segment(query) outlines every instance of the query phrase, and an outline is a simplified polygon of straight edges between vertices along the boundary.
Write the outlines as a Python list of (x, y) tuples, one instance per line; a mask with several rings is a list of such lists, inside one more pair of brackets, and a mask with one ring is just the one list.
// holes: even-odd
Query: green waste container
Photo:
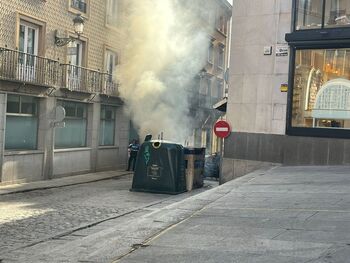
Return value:
[(134, 173), (131, 191), (136, 191), (171, 194), (178, 194), (186, 191), (185, 167), (184, 156), (184, 149), (182, 145), (174, 143), (157, 140), (152, 140), (143, 143), (137, 155), (135, 171)]

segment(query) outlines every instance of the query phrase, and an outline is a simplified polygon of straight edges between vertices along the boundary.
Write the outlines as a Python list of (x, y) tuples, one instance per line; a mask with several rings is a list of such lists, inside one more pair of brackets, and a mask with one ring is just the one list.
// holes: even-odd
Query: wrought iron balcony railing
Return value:
[(0, 79), (22, 82), (35, 85), (59, 88), (65, 88), (74, 91), (93, 93), (99, 93), (112, 96), (118, 96), (118, 85), (111, 74), (105, 73), (99, 71), (73, 65), (69, 64), (61, 64), (57, 61), (6, 48), (0, 48)]
[(58, 87), (60, 84), (60, 65), (58, 61), (53, 60), (18, 51), (5, 48), (0, 48), (0, 79), (19, 81), (38, 85), (47, 86)]
[(99, 93), (101, 89), (102, 83), (102, 74), (101, 72), (85, 68), (69, 64), (62, 64), (62, 87), (74, 91), (94, 93)]
[(103, 81), (102, 88), (100, 92), (101, 94), (114, 96), (118, 96), (118, 83), (113, 79), (113, 75), (112, 74), (104, 73), (103, 76)]

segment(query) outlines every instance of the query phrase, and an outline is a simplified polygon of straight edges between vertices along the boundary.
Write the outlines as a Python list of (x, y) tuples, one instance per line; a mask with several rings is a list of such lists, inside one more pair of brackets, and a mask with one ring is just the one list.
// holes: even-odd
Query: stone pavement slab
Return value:
[(349, 193), (350, 185), (350, 166), (340, 166), (336, 167), (278, 167), (263, 173), (256, 172), (245, 176), (245, 182), (238, 185), (235, 181), (229, 182), (213, 190), (218, 192), (222, 186), (225, 190), (232, 188), (225, 195), (207, 205), (185, 220), (145, 243), (146, 246), (139, 248), (116, 262), (235, 262), (239, 263), (246, 262), (274, 262), (278, 263), (285, 262), (305, 263), (314, 262), (340, 262), (345, 263), (350, 262), (350, 197)]

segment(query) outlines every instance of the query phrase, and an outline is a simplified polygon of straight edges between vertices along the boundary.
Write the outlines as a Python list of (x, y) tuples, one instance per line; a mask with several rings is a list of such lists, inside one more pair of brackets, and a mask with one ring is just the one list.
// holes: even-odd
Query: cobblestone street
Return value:
[[(87, 253), (85, 250), (94, 252), (93, 244), (116, 239), (123, 241), (122, 251), (130, 249), (129, 243), (141, 241), (140, 236), (144, 236), (151, 232), (162, 228), (170, 222), (178, 220), (176, 209), (163, 221), (155, 220), (147, 217), (162, 208), (219, 185), (217, 181), (206, 181), (203, 188), (179, 195), (168, 195), (134, 192), (130, 192), (131, 182), (131, 175), (124, 175), (105, 180), (47, 189), (37, 190), (26, 192), (0, 195), (0, 262), (56, 262), (59, 253), (59, 262), (87, 262), (76, 259)], [(77, 253), (71, 242), (84, 251)], [(100, 261), (101, 253), (96, 253), (96, 262)], [(145, 216), (143, 220), (139, 221), (140, 215)], [(136, 223), (134, 229), (131, 222)], [(105, 247), (110, 249), (111, 245)]]
[(0, 196), (0, 255), (4, 253), (20, 247), (24, 247), (57, 235), (61, 235), (72, 230), (90, 225), (122, 214), (126, 212), (169, 197), (165, 195), (156, 195), (141, 193), (129, 193), (129, 189), (131, 182), (131, 176), (125, 176), (125, 177), (97, 182), (65, 187)]

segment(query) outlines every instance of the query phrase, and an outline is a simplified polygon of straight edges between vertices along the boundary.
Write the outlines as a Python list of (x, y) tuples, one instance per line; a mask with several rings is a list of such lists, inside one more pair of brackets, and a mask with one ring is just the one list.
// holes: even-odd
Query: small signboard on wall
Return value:
[(288, 56), (289, 52), (289, 48), (287, 44), (280, 44), (276, 45), (276, 56), (279, 57)]
[(264, 46), (264, 55), (271, 55), (272, 53), (272, 46)]
[(288, 84), (284, 84), (286, 83), (282, 84), (281, 83), (280, 90), (282, 92), (288, 92)]

